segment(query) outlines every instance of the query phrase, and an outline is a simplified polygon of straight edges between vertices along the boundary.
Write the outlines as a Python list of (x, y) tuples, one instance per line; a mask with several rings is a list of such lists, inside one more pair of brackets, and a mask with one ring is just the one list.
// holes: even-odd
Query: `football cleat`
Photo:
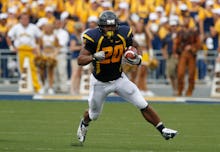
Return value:
[(83, 123), (83, 119), (81, 119), (77, 132), (77, 136), (80, 143), (83, 143), (85, 140), (86, 135), (88, 128), (88, 126), (85, 126)]
[(167, 140), (171, 139), (169, 138), (174, 138), (177, 134), (177, 132), (178, 131), (167, 128), (164, 128), (162, 131), (162, 136)]

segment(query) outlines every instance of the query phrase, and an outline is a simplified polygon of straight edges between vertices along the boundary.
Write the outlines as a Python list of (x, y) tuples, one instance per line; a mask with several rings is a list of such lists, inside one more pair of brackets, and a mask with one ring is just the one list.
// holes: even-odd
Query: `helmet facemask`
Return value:
[(118, 28), (118, 20), (116, 16), (113, 12), (109, 11), (105, 11), (100, 15), (98, 25), (100, 30), (103, 34), (105, 36), (109, 39), (113, 38), (113, 35), (114, 37), (116, 31)]
[(103, 26), (102, 28), (102, 32), (104, 36), (105, 36), (109, 39), (113, 38), (113, 37), (115, 34), (116, 29), (116, 25), (106, 25), (108, 26)]

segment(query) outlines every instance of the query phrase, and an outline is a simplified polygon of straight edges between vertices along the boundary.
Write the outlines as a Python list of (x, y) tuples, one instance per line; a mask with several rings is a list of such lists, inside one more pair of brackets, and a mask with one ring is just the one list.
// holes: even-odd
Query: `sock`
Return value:
[(82, 124), (86, 127), (89, 126), (89, 123), (85, 123), (83, 118)]
[(165, 127), (162, 122), (159, 122), (156, 126), (157, 130), (162, 134), (162, 131)]

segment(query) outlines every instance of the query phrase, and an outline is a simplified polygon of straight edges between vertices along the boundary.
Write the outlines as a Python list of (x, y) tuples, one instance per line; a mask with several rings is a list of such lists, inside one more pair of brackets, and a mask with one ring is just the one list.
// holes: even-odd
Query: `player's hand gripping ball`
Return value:
[(141, 63), (142, 58), (140, 54), (139, 56), (137, 50), (135, 47), (131, 46), (129, 46), (125, 51), (124, 56), (125, 61), (124, 59), (124, 61), (130, 64), (135, 65), (140, 65)]
[(130, 46), (125, 50), (124, 57), (127, 59), (135, 59), (137, 56), (137, 49), (135, 47), (131, 46)]

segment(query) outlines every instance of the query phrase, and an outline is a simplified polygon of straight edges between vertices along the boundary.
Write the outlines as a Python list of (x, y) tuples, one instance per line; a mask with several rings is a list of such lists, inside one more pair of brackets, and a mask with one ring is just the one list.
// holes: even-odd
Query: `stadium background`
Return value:
[[(83, 23), (85, 29), (87, 27), (87, 21), (90, 16), (94, 16), (98, 17), (101, 11), (108, 9), (113, 10), (118, 14), (120, 22), (123, 24), (129, 24), (137, 19), (136, 17), (142, 18), (145, 20), (146, 26), (151, 23), (151, 17), (153, 13), (171, 18), (173, 14), (179, 17), (179, 23), (181, 23), (181, 11), (183, 9), (183, 3), (187, 8), (187, 10), (195, 22), (195, 26), (198, 26), (198, 22), (203, 19), (204, 23), (204, 30), (217, 26), (217, 20), (214, 21), (220, 7), (218, 0), (179, 0), (181, 1), (173, 0), (144, 0), (137, 1), (133, 0), (86, 0), (82, 1), (78, 0), (65, 0), (61, 1), (57, 0), (1, 0), (0, 2), (1, 20), (7, 20), (7, 24), (5, 26), (1, 25), (0, 30), (2, 34), (0, 49), (1, 49), (0, 61), (1, 69), (1, 78), (0, 80), (2, 84), (12, 84), (7, 87), (13, 86), (19, 80), (19, 74), (16, 68), (10, 68), (10, 65), (16, 64), (16, 55), (10, 51), (4, 39), (5, 34), (9, 30), (11, 26), (18, 22), (19, 13), (28, 12), (31, 16), (31, 22), (37, 24), (40, 18), (47, 17), (47, 12), (50, 12), (54, 15), (49, 19), (49, 22), (53, 22), (56, 17), (67, 21), (65, 28), (69, 33), (74, 33), (74, 25), (78, 22)], [(196, 80), (198, 88), (204, 87), (210, 89), (211, 80), (213, 79), (213, 75), (215, 60), (217, 53), (218, 43), (217, 41), (218, 35), (211, 40), (213, 40), (212, 44), (208, 43), (204, 38), (204, 50), (199, 51), (198, 54), (197, 75)], [(159, 67), (155, 70), (150, 72), (148, 78), (148, 83), (153, 90), (157, 91), (157, 84), (164, 86), (169, 88), (169, 83), (165, 75), (165, 64), (160, 51), (160, 44), (157, 42), (157, 48), (155, 48), (155, 53), (157, 58), (160, 62)], [(71, 72), (71, 64), (70, 66), (71, 53), (69, 53), (69, 59), (67, 71), (70, 78)], [(194, 96), (199, 96), (207, 94), (208, 90), (201, 94), (196, 91)], [(156, 17), (156, 21), (159, 26), (160, 23), (160, 17)], [(211, 7), (211, 12), (208, 12), (207, 7)], [(164, 93), (156, 93), (159, 95), (167, 95), (162, 91)], [(194, 7), (194, 3), (197, 3), (198, 7)], [(159, 37), (165, 34), (162, 31)], [(11, 18), (11, 14), (13, 14), (15, 18)], [(5, 89), (8, 90), (14, 90), (14, 86), (12, 89)], [(204, 32), (209, 32), (210, 30)]]

